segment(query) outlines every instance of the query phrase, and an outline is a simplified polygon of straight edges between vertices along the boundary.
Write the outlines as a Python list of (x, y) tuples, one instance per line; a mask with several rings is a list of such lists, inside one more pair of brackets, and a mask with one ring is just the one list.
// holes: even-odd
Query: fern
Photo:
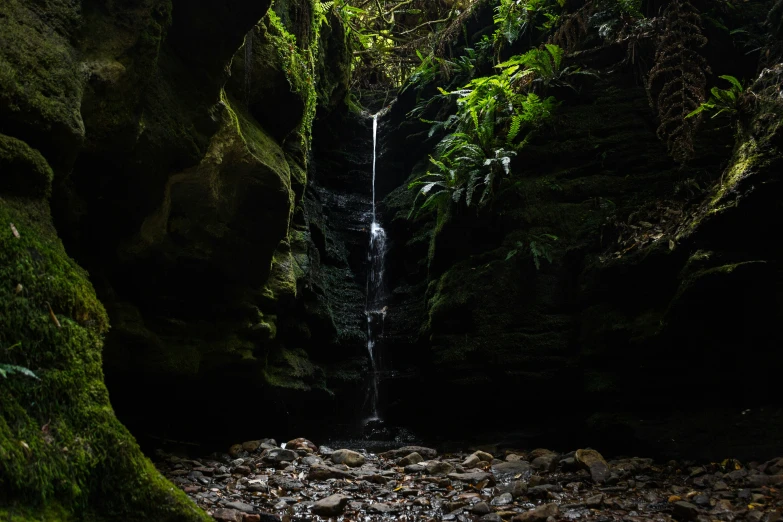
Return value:
[(577, 90), (566, 78), (577, 75), (597, 76), (594, 72), (584, 71), (572, 66), (563, 68), (564, 49), (554, 44), (545, 44), (544, 49), (532, 49), (524, 54), (511, 57), (510, 59), (495, 66), (503, 71), (509, 78), (511, 84), (522, 89), (529, 89), (538, 87), (544, 92), (553, 86), (565, 86)]
[[(705, 98), (706, 82), (706, 75), (709, 71), (709, 65), (697, 50), (706, 44), (707, 40), (701, 32), (699, 11), (687, 0), (673, 0), (664, 13), (665, 27), (657, 47), (654, 66), (651, 70), (647, 82), (647, 89), (653, 106), (657, 105), (660, 124), (657, 131), (658, 137), (666, 142), (670, 155), (679, 162), (683, 163), (693, 156), (694, 136), (700, 119), (698, 113), (689, 118), (701, 105)], [(653, 94), (656, 90), (657, 95), (653, 104)]]
[(709, 112), (716, 111), (712, 118), (719, 116), (720, 114), (727, 113), (731, 115), (736, 114), (738, 110), (737, 106), (744, 92), (744, 88), (739, 80), (733, 76), (723, 75), (719, 77), (731, 83), (729, 89), (721, 89), (717, 87), (712, 87), (710, 99), (704, 102), (696, 109), (687, 115), (686, 118), (691, 118), (703, 112)]
[(30, 377), (35, 379), (39, 379), (36, 374), (27, 368), (21, 366), (5, 364), (0, 364), (0, 377), (5, 378), (9, 375), (16, 373)]

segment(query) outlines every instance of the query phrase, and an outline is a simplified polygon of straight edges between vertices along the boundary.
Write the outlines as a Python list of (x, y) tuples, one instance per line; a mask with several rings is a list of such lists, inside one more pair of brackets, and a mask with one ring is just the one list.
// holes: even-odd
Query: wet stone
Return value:
[(336, 516), (342, 514), (348, 502), (348, 498), (338, 494), (334, 494), (327, 497), (316, 502), (312, 508), (313, 513), (320, 516)]
[[(704, 464), (704, 472), (693, 478), (691, 463), (654, 464), (651, 460), (634, 458), (609, 461), (610, 476), (604, 483), (596, 483), (583, 463), (578, 470), (567, 470), (566, 459), (576, 459), (576, 452), (559, 455), (544, 449), (528, 453), (539, 469), (534, 472), (527, 460), (504, 461), (499, 459), (481, 460), (477, 451), (470, 454), (476, 467), (465, 469), (465, 452), (435, 457), (403, 468), (397, 464), (412, 452), (391, 459), (351, 450), (365, 458), (361, 467), (350, 467), (345, 463), (323, 464), (326, 454), (299, 448), (294, 459), (275, 461), (286, 448), (270, 448), (260, 454), (215, 454), (195, 461), (161, 454), (160, 471), (219, 521), (256, 522), (280, 521), (305, 522), (339, 517), (347, 521), (382, 522), (424, 520), (488, 521), (579, 522), (664, 522), (671, 519), (680, 522), (783, 522), (778, 512), (783, 504), (783, 492), (773, 486), (751, 487), (749, 479), (765, 483), (779, 476), (764, 471), (772, 468), (773, 464), (737, 469), (735, 465)], [(448, 475), (424, 473), (430, 471), (453, 470)], [(545, 463), (552, 457), (557, 464), (554, 471)], [(703, 490), (696, 485), (697, 480), (705, 481)]]
[(290, 462), (296, 459), (298, 456), (294, 451), (280, 448), (266, 449), (262, 454), (262, 458), (265, 462), (274, 463)]
[(550, 517), (557, 517), (560, 513), (559, 507), (555, 504), (552, 503), (539, 506), (532, 510), (513, 517), (510, 521), (515, 522), (541, 522), (545, 521)]
[(365, 457), (359, 453), (352, 450), (344, 449), (340, 449), (332, 453), (330, 457), (335, 464), (344, 464), (350, 467), (357, 467), (362, 466), (365, 462)]
[(400, 458), (415, 452), (417, 453), (426, 459), (433, 459), (437, 456), (437, 452), (435, 449), (418, 446), (406, 446), (404, 447), (388, 451), (379, 455), (381, 458), (390, 459)]
[(602, 455), (597, 451), (590, 449), (581, 449), (576, 451), (575, 456), (576, 462), (588, 470), (594, 483), (601, 484), (607, 482), (611, 474), (609, 467)]
[(695, 505), (691, 503), (683, 501), (680, 501), (673, 503), (673, 513), (676, 518), (684, 520), (695, 520), (699, 513), (699, 508)]
[(511, 493), (504, 493), (492, 499), (491, 504), (493, 506), (504, 506), (513, 503), (513, 497)]
[(501, 479), (510, 478), (519, 475), (523, 477), (530, 475), (531, 471), (530, 464), (525, 461), (515, 461), (513, 462), (504, 462), (492, 465), (492, 471), (496, 478)]
[(397, 463), (397, 465), (403, 467), (419, 463), (425, 460), (418, 452), (414, 452), (400, 459)]
[(239, 501), (232, 501), (234, 502), (229, 502), (225, 504), (226, 508), (232, 509), (247, 513), (251, 513), (256, 510), (252, 505)]
[(502, 522), (502, 518), (497, 514), (495, 513), (491, 513), (481, 517), (480, 520), (483, 522)]
[(425, 466), (426, 472), (431, 475), (446, 475), (453, 472), (456, 469), (453, 465), (447, 462), (439, 461), (429, 461)]

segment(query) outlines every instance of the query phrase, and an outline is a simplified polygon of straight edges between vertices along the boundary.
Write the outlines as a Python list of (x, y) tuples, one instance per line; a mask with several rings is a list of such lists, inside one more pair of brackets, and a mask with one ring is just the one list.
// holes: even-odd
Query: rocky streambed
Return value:
[(217, 521), (232, 522), (336, 520), (348, 521), (423, 520), (550, 522), (565, 520), (604, 521), (727, 521), (776, 522), (783, 519), (783, 459), (745, 463), (730, 459), (714, 463), (675, 462), (658, 463), (646, 458), (621, 458), (607, 461), (595, 450), (583, 449), (563, 454), (545, 449), (465, 452), (440, 455), (435, 449), (410, 445), (379, 454), (318, 446), (305, 439), (296, 439), (280, 445), (270, 438), (232, 446), (228, 453), (193, 459), (158, 452), (157, 468)]

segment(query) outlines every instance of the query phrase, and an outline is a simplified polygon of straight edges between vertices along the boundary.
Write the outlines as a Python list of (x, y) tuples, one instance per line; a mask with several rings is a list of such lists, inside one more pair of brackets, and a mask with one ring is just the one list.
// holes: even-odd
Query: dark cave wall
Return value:
[[(638, 63), (629, 63), (624, 48), (587, 36), (585, 47), (567, 63), (596, 70), (600, 78), (581, 81), (579, 96), (567, 94), (551, 128), (543, 131), (511, 162), (516, 187), (479, 212), (465, 208), (418, 219), (408, 218), (414, 195), (402, 184), (385, 198), (384, 212), (390, 218), (393, 301), (388, 320), (397, 335), (413, 339), (415, 348), (402, 366), (417, 371), (394, 387), (388, 417), (390, 423), (420, 419), (419, 427), (441, 437), (445, 431), (467, 434), (485, 431), (515, 432), (522, 442), (569, 445), (586, 440), (615, 451), (714, 458), (730, 454), (756, 458), (780, 451), (775, 429), (783, 420), (783, 409), (774, 395), (775, 370), (783, 361), (779, 351), (783, 272), (779, 269), (781, 243), (766, 232), (779, 227), (779, 104), (770, 93), (779, 72), (771, 70), (754, 91), (761, 101), (746, 99), (735, 124), (706, 119), (699, 133), (695, 157), (684, 168), (673, 161), (656, 135), (657, 122), (641, 80)], [(404, 117), (418, 101), (410, 89), (402, 95), (388, 119), (395, 129), (390, 152), (406, 158), (398, 174), (411, 180), (427, 171), (427, 157), (439, 137), (427, 139), (428, 126)], [(775, 41), (754, 58), (766, 61), (752, 64), (733, 48), (727, 34), (707, 28), (710, 39), (705, 51), (715, 74), (736, 74), (752, 81), (764, 66), (775, 63)], [(761, 23), (772, 2), (750, 4), (732, 24)], [(550, 242), (551, 263), (541, 256), (537, 269), (530, 244), (551, 233), (559, 239)], [(471, 424), (475, 414), (497, 420), (491, 429)], [(638, 52), (654, 52), (654, 44), (641, 42)], [(420, 397), (440, 397), (434, 409)], [(434, 108), (424, 118), (444, 119)]]
[[(27, 366), (41, 378), (41, 384), (17, 374), (3, 381), (0, 421), (0, 518), (21, 517), (26, 520), (114, 519), (141, 520), (200, 520), (204, 517), (157, 474), (112, 410), (104, 382), (105, 374), (114, 407), (136, 436), (197, 438), (255, 436), (272, 421), (282, 423), (303, 397), (333, 402), (334, 388), (359, 382), (358, 372), (344, 365), (330, 371), (329, 364), (356, 356), (353, 349), (339, 352), (342, 338), (360, 339), (355, 321), (332, 310), (324, 294), (358, 292), (340, 255), (319, 264), (308, 222), (321, 219), (305, 196), (308, 172), (308, 111), (315, 111), (313, 91), (303, 84), (309, 77), (322, 97), (321, 110), (328, 112), (345, 95), (349, 54), (339, 20), (332, 16), (320, 38), (307, 17), (289, 29), (312, 38), (296, 50), (303, 57), (318, 47), (314, 68), (288, 78), (279, 45), (289, 30), (265, 16), (270, 2), (175, 2), (151, 0), (117, 2), (12, 0), (0, 6), (0, 211), (21, 235), (18, 239), (7, 222), (3, 229), (3, 269), (8, 282), (1, 295), (0, 362)], [(266, 405), (267, 414), (246, 425), (218, 426), (203, 423), (204, 411), (217, 406), (228, 415), (242, 413), (236, 401), (225, 401), (227, 383), (233, 397)], [(305, 2), (290, 1), (278, 5), (281, 19), (287, 10), (307, 11)], [(245, 56), (252, 57), (249, 90), (245, 86)], [(246, 55), (243, 43), (251, 30), (255, 47)], [(53, 450), (67, 445), (73, 458)]]

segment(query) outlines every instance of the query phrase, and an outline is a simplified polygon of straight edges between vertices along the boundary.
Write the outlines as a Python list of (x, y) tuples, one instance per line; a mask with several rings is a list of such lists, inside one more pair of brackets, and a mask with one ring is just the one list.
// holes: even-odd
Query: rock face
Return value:
[[(508, 422), (508, 430), (535, 425), (549, 437), (567, 439), (579, 422), (596, 442), (611, 442), (619, 452), (647, 446), (672, 454), (689, 450), (707, 459), (738, 451), (753, 457), (761, 444), (767, 454), (779, 444), (771, 439), (755, 440), (765, 421), (742, 414), (734, 392), (720, 383), (723, 368), (732, 368), (741, 375), (752, 375), (753, 396), (769, 398), (774, 377), (767, 370), (781, 365), (781, 332), (772, 326), (781, 320), (780, 241), (764, 239), (761, 231), (780, 226), (778, 170), (781, 108), (778, 100), (747, 105), (738, 115), (741, 131), (705, 122), (698, 135), (695, 159), (681, 169), (654, 133), (658, 125), (634, 70), (619, 64), (626, 58), (617, 48), (589, 35), (569, 63), (594, 69), (599, 77), (579, 84), (580, 94), (554, 93), (563, 100), (553, 129), (540, 132), (512, 159), (510, 176), (491, 206), (409, 217), (415, 194), (405, 185), (431, 168), (428, 158), (441, 134), (428, 138), (429, 126), (404, 116), (419, 102), (412, 87), (395, 104), (386, 124), (397, 129), (388, 147), (405, 164), (396, 169), (399, 185), (384, 200), (394, 267), (388, 271), (392, 296), (387, 321), (396, 336), (413, 338), (405, 367), (419, 369), (419, 377), (394, 390), (398, 401), (386, 420), (403, 422), (424, 396), (448, 390), (460, 400), (444, 401), (421, 427), (440, 432), (458, 428), (468, 412), (506, 416), (506, 401), (484, 401), (488, 389), (496, 396), (566, 404), (566, 410), (541, 408), (534, 418)], [(729, 66), (752, 83), (760, 72), (719, 36), (711, 35), (705, 51), (716, 67)], [(715, 406), (695, 415), (678, 413), (669, 406), (680, 397), (699, 393), (710, 388)], [(699, 439), (706, 425), (730, 426), (716, 442)], [(422, 118), (445, 121), (451, 107), (434, 103)], [(766, 86), (780, 72), (772, 67), (759, 82)], [(760, 399), (759, 408), (779, 408), (775, 399)], [(685, 189), (681, 183), (698, 179), (699, 188)], [(771, 3), (758, 1), (755, 7), (766, 14)], [(729, 24), (751, 23), (739, 13)], [(715, 49), (733, 49), (718, 58)], [(442, 77), (429, 86), (446, 84)]]
[[(43, 383), (32, 387), (19, 372), (3, 382), (0, 418), (0, 518), (51, 519), (204, 520), (205, 516), (157, 475), (112, 411), (103, 379), (105, 373), (114, 405), (124, 421), (140, 432), (158, 435), (165, 424), (182, 426), (179, 436), (205, 424), (196, 414), (230, 382), (234, 392), (261, 399), (265, 391), (276, 390), (280, 410), (288, 407), (279, 396), (292, 391), (320, 390), (322, 398), (330, 397), (324, 370), (311, 360), (312, 336), (337, 329), (328, 306), (313, 307), (318, 300), (314, 262), (306, 252), (313, 244), (304, 219), (310, 125), (316, 109), (316, 90), (322, 93), (324, 110), (346, 90), (349, 54), (338, 19), (330, 15), (331, 28), (321, 36), (309, 22), (295, 26), (300, 45), (286, 51), (308, 55), (306, 39), (324, 38), (320, 48), (333, 51), (328, 63), (322, 53), (303, 61), (309, 69), (294, 78), (281, 65), (280, 42), (287, 41), (292, 11), (311, 7), (306, 0), (278, 2), (276, 14), (267, 13), (271, 2), (153, 0), (134, 6), (58, 0), (46, 3), (12, 0), (0, 5), (0, 205), (5, 278), (9, 282), (0, 293), (1, 363), (30, 368)], [(66, 254), (60, 240), (91, 277)], [(24, 463), (32, 459), (41, 464), (33, 469)], [(351, 381), (347, 370), (338, 383)]]
[[(104, 368), (116, 411), (137, 432), (186, 438), (198, 424), (204, 440), (229, 435), (203, 429), (198, 410), (214, 402), (231, 415), (215, 391), (230, 379), (237, 394), (267, 398), (269, 414), (284, 422), (292, 400), (331, 401), (333, 394), (359, 380), (361, 364), (361, 295), (337, 236), (329, 260), (316, 255), (324, 233), (330, 234), (313, 187), (308, 185), (310, 129), (320, 95), (320, 111), (329, 112), (346, 91), (349, 55), (340, 20), (329, 14), (329, 28), (321, 34), (309, 21), (309, 0), (277, 2), (274, 13), (267, 13), (270, 2), (174, 2), (154, 0), (129, 15), (119, 7), (101, 8), (76, 2), (43, 16), (34, 2), (17, 1), (4, 5), (0, 83), (0, 161), (3, 195), (52, 192), (52, 210), (59, 234), (69, 251), (89, 272), (112, 323), (104, 349)], [(289, 50), (307, 70), (287, 70), (280, 49), (290, 36), (300, 44)], [(337, 295), (357, 306), (346, 313), (330, 299)], [(43, 163), (28, 154), (25, 147), (41, 152)], [(145, 375), (143, 387), (137, 387), (138, 375)], [(338, 343), (343, 351), (325, 349)]]

